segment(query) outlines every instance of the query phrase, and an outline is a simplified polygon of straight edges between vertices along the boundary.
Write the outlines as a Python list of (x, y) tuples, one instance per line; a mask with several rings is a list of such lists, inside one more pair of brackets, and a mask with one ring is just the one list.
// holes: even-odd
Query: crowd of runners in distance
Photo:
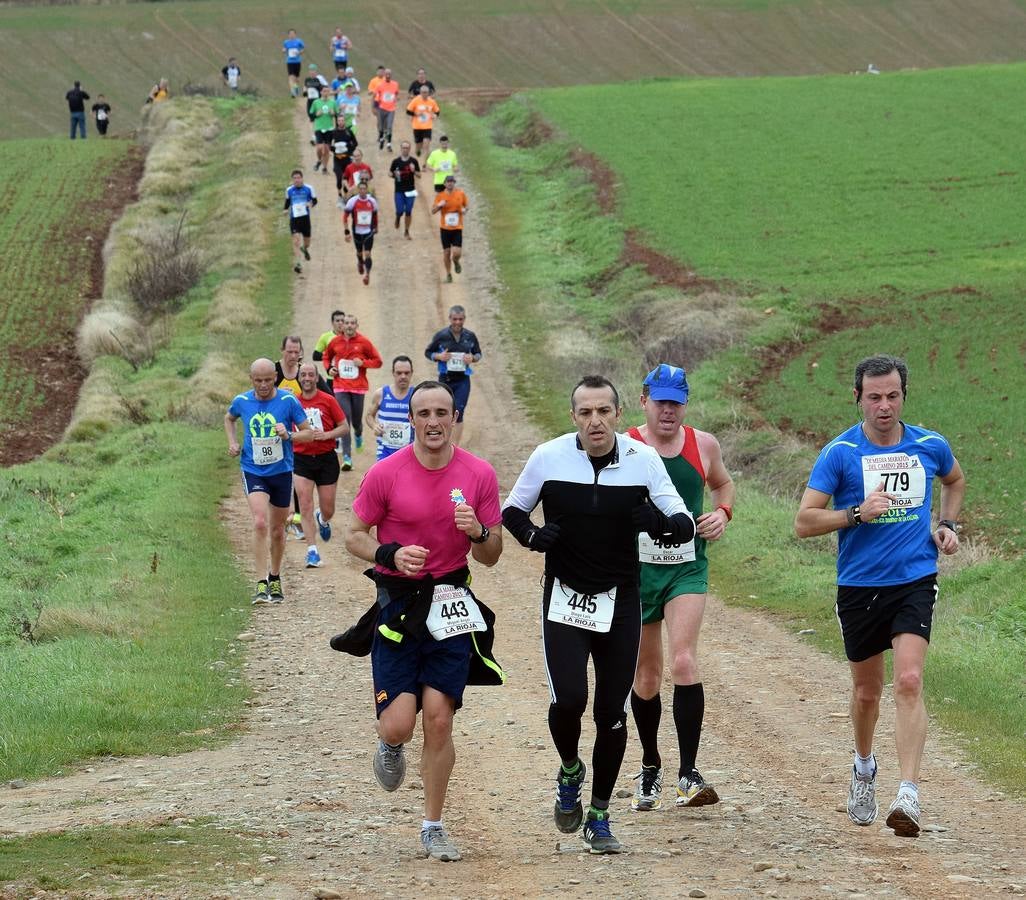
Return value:
[[(445, 797), (455, 758), (452, 727), (467, 685), (499, 685), (507, 678), (491, 649), (503, 616), (472, 591), (468, 561), (494, 567), (503, 553), (503, 533), (544, 558), (541, 635), (550, 700), (547, 722), (557, 757), (553, 822), (561, 833), (579, 833), (591, 854), (619, 853), (609, 812), (627, 747), (629, 709), (642, 747), (631, 810), (649, 814), (661, 808), (665, 764), (659, 741), (664, 670), (669, 671), (675, 748), (674, 797), (678, 808), (719, 803), (718, 791), (697, 769), (706, 701), (697, 652), (708, 592), (709, 556), (734, 519), (735, 487), (715, 436), (686, 423), (691, 389), (681, 360), (661, 362), (632, 390), (644, 424), (623, 430), (624, 401), (617, 387), (603, 375), (587, 375), (568, 389), (570, 430), (533, 450), (504, 502), (492, 466), (459, 445), (474, 372), (483, 352), (459, 305), (423, 351), (436, 370), (415, 382), (414, 353), (395, 354), (386, 383), (372, 393), (366, 373), (388, 360), (358, 328), (356, 316), (336, 310), (307, 362), (299, 336), (285, 337), (279, 362), (258, 358), (249, 370), (253, 389), (235, 397), (224, 419), (229, 453), (238, 456), (254, 524), (255, 604), (280, 604), (285, 598), (280, 574), (288, 525), (307, 546), (307, 566), (322, 564), (316, 539), (331, 540), (337, 481), (363, 446), (365, 427), (374, 438), (377, 456), (356, 490), (344, 545), (351, 555), (374, 564), (372, 602), (358, 622), (330, 642), (339, 651), (370, 658), (379, 739), (372, 770), (384, 791), (398, 790), (406, 774), (406, 747), (421, 716), (424, 811), (420, 837), (424, 855), (445, 862), (462, 858), (443, 823)], [(878, 816), (875, 736), (888, 650), (893, 654), (898, 786), (885, 823), (900, 836), (920, 833), (919, 772), (927, 730), (921, 687), (937, 589), (937, 556), (958, 551), (958, 518), (966, 489), (963, 473), (944, 436), (902, 420), (909, 370), (900, 358), (876, 354), (856, 365), (852, 387), (859, 420), (822, 448), (794, 518), (797, 537), (838, 534), (836, 610), (852, 679), (853, 760), (846, 811), (853, 824), (868, 827)], [(335, 135), (343, 130), (348, 161), (338, 185), (347, 237), (352, 237), (366, 283), (378, 209), (370, 189), (373, 174), (357, 155), (354, 125), (335, 108), (337, 93), (350, 94), (349, 38), (338, 30), (330, 41), (340, 85), (312, 83), (308, 94), (316, 144), (336, 152)], [(398, 85), (386, 67), (371, 80), (378, 150), (390, 147)], [(296, 171), (286, 205), (301, 234), (300, 250), (308, 259), (309, 211), (317, 196)], [(291, 31), (283, 46), (293, 96), (298, 96), (303, 43)], [(581, 756), (581, 730), (590, 695), (596, 736), (588, 763)], [(434, 90), (422, 71), (407, 93), (422, 111)], [(435, 171), (441, 206), (452, 204), (451, 167)], [(406, 143), (400, 145), (403, 178), (420, 170)], [(442, 242), (459, 272), (458, 245)], [(933, 481), (939, 481), (939, 516), (933, 517)], [(396, 201), (396, 229), (408, 211)], [(596, 675), (589, 691), (589, 659)]]

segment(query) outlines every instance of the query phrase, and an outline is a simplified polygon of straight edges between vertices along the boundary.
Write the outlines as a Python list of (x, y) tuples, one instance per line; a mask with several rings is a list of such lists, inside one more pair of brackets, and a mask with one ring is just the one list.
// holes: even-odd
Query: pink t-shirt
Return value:
[[(413, 447), (409, 445), (373, 465), (366, 473), (353, 503), (353, 512), (362, 522), (377, 526), (377, 538), (383, 544), (397, 542), (404, 546), (414, 544), (428, 548), (430, 552), (423, 571), (434, 578), (464, 567), (471, 545), (469, 538), (455, 527), (454, 508), (462, 501), (473, 508), (478, 521), (492, 529), (502, 521), (496, 472), (489, 463), (458, 447), (448, 465), (440, 469), (427, 469), (416, 458)], [(390, 572), (377, 565), (377, 571)]]

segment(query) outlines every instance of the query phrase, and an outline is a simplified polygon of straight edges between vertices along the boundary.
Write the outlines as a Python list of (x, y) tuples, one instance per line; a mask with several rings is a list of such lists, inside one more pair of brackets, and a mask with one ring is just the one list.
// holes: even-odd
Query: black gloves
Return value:
[(528, 534), (526, 546), (529, 550), (537, 552), (545, 552), (552, 548), (559, 540), (560, 530), (560, 526), (555, 523), (549, 523), (539, 528), (535, 528)]
[(632, 509), (631, 516), (634, 527), (637, 532), (646, 532), (654, 539), (660, 539), (666, 530), (666, 517), (653, 505), (646, 498)]

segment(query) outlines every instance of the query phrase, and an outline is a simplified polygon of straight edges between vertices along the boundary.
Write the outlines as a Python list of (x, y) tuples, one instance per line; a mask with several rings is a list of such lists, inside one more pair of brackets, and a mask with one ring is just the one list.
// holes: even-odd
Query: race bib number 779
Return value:
[(890, 504), (890, 508), (914, 508), (924, 505), (927, 487), (926, 473), (918, 455), (910, 455), (898, 452), (866, 456), (862, 458), (862, 466), (865, 497), (882, 485), (882, 491), (895, 497)]

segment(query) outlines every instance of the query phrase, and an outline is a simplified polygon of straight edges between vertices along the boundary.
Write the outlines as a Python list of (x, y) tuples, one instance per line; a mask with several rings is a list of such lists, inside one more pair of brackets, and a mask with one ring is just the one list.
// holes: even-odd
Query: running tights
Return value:
[(351, 455), (352, 435), (362, 436), (363, 432), (364, 394), (347, 392), (335, 392), (335, 397), (341, 407), (350, 426), (350, 433), (341, 438), (343, 455)]

